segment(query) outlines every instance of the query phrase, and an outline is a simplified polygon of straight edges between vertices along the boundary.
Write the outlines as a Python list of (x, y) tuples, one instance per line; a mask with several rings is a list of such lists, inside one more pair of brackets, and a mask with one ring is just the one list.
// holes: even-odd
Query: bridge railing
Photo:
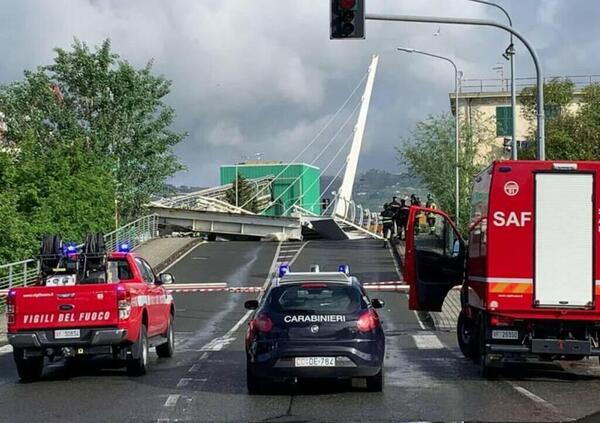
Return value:
[[(117, 247), (120, 243), (127, 242), (134, 248), (142, 243), (158, 236), (158, 217), (155, 213), (140, 218), (115, 230), (104, 235), (106, 247), (108, 252), (116, 251)], [(29, 259), (3, 265), (0, 265), (0, 290), (7, 289), (18, 286), (26, 286), (36, 282), (39, 274), (39, 264), (37, 260)]]

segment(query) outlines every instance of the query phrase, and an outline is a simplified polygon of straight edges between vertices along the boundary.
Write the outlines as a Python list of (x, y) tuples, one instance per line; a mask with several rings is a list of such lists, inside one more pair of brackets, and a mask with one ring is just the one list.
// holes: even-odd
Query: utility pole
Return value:
[(454, 70), (455, 84), (454, 82), (455, 98), (455, 156), (454, 160), (455, 174), (455, 221), (459, 222), (460, 204), (460, 190), (459, 167), (460, 130), (459, 121), (459, 109), (458, 105), (459, 97), (459, 93), (458, 89), (459, 85), (459, 71), (454, 61), (447, 57), (411, 48), (398, 47), (397, 50), (409, 53), (415, 53), (443, 60), (449, 62), (452, 66)]
[(540, 61), (535, 50), (526, 38), (518, 31), (512, 27), (494, 21), (488, 20), (461, 18), (435, 17), (385, 14), (366, 14), (366, 20), (426, 23), (452, 24), (463, 25), (486, 26), (494, 27), (502, 29), (512, 34), (520, 40), (525, 46), (529, 52), (533, 60), (536, 70), (537, 100), (537, 160), (545, 160), (545, 131), (544, 98), (543, 73)]
[[(510, 60), (510, 66), (511, 70), (510, 75), (510, 83), (512, 116), (512, 134), (511, 155), (511, 159), (516, 160), (518, 159), (518, 150), (516, 134), (517, 123), (516, 114), (516, 98), (515, 75), (515, 53), (513, 35), (511, 31), (510, 38), (510, 43), (503, 54), (504, 59)], [(507, 10), (498, 4), (485, 0), (468, 0), (470, 1), (494, 7), (502, 11), (507, 18), (509, 26), (512, 28), (513, 24), (512, 19)]]

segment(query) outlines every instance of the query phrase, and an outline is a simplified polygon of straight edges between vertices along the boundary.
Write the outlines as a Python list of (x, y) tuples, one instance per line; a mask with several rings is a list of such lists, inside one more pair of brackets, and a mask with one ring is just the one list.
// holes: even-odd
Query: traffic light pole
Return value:
[(519, 39), (527, 48), (531, 55), (536, 69), (537, 89), (537, 156), (538, 160), (545, 160), (545, 129), (543, 79), (543, 73), (539, 59), (535, 51), (529, 42), (520, 32), (509, 26), (490, 20), (486, 20), (463, 18), (435, 17), (401, 15), (379, 14), (366, 14), (365, 18), (368, 20), (405, 22), (426, 23), (452, 24), (496, 27), (504, 30), (510, 33)]

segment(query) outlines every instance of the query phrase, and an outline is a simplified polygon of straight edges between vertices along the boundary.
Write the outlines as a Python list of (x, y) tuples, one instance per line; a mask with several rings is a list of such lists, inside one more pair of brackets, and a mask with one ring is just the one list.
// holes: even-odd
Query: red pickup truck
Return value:
[(149, 347), (154, 346), (159, 357), (171, 357), (174, 352), (174, 340), (173, 323), (175, 315), (175, 308), (172, 297), (162, 285), (173, 282), (172, 275), (164, 273), (157, 277), (149, 264), (140, 256), (127, 252), (101, 253), (94, 267), (94, 259), (82, 259), (86, 255), (76, 253), (57, 259), (52, 266), (45, 266), (42, 258), (40, 285), (10, 289), (7, 296), (8, 341), (14, 348), (14, 358), (20, 378), (25, 381), (32, 381), (40, 378), (43, 370), (45, 356), (51, 361), (63, 359), (75, 360), (96, 355), (109, 355), (125, 364), (129, 375), (142, 375), (147, 371)]

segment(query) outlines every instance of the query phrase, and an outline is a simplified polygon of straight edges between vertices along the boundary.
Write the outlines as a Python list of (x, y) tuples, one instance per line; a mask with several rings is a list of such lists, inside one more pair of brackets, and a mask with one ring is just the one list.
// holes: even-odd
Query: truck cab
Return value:
[(157, 354), (162, 357), (173, 356), (174, 344), (173, 322), (175, 315), (175, 308), (172, 297), (162, 285), (174, 281), (170, 274), (156, 275), (150, 265), (139, 255), (126, 251), (107, 253), (100, 247), (88, 248), (87, 242), (82, 250), (67, 251), (58, 239), (43, 246), (40, 256), (40, 276), (38, 285), (10, 289), (7, 295), (7, 307), (8, 341), (13, 347), (14, 357), (18, 372), (22, 380), (31, 381), (38, 379), (42, 373), (45, 359), (56, 361), (64, 359), (70, 362), (98, 355), (112, 355), (114, 359), (124, 363), (130, 375), (141, 375), (147, 371), (149, 347), (155, 346)]
[[(547, 361), (557, 359), (576, 359), (599, 354), (600, 291), (597, 286), (599, 257), (596, 247), (600, 234), (600, 207), (597, 203), (598, 193), (597, 175), (600, 170), (600, 162), (502, 161), (497, 161), (475, 177), (467, 242), (463, 240), (452, 220), (444, 212), (413, 207), (410, 212), (405, 262), (405, 278), (410, 287), (410, 308), (414, 310), (440, 311), (447, 292), (460, 285), (461, 310), (457, 327), (458, 342), (462, 352), (481, 365), (483, 375), (495, 375), (504, 364), (531, 358)], [(436, 217), (434, 230), (424, 233), (414, 221), (420, 211)]]

